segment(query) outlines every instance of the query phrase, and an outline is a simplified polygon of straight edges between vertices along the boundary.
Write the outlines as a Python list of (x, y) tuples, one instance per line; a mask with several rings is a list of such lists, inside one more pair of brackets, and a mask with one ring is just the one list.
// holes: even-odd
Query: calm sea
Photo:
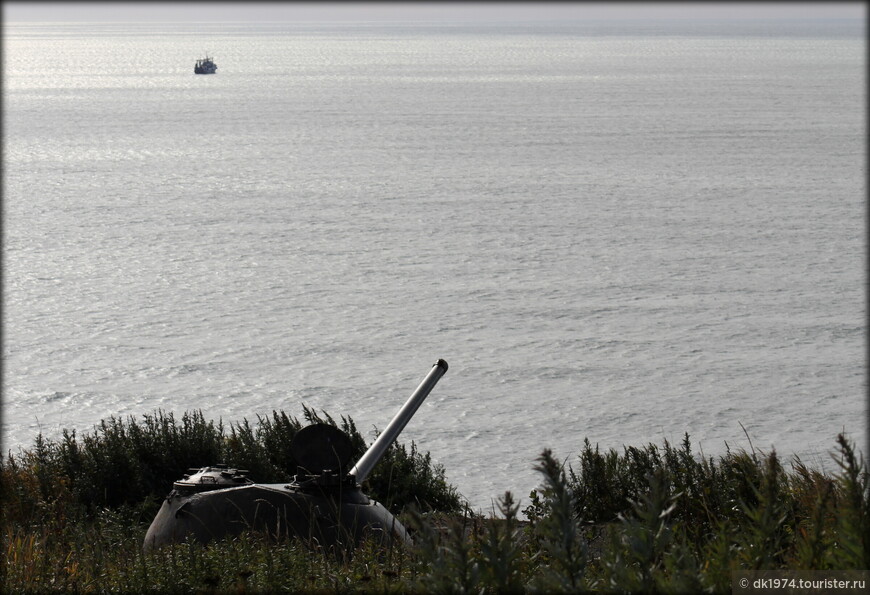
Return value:
[[(368, 436), (383, 428), (439, 357), (451, 367), (400, 438), (430, 453), (473, 506), (485, 509), (506, 489), (523, 498), (539, 483), (532, 466), (544, 447), (571, 463), (586, 438), (604, 448), (680, 441), (685, 433), (708, 456), (753, 445), (831, 468), (836, 435), (845, 430), (863, 449), (867, 439), (866, 360), (866, 44), (863, 23), (754, 23), (735, 24), (567, 24), (534, 26), (269, 24), (3, 23), (3, 450), (31, 446), (38, 431), (55, 438), (64, 427), (87, 433), (104, 417), (201, 410), (206, 418), (234, 422), (281, 410), (300, 417), (304, 405), (351, 417)], [(193, 63), (208, 52), (219, 66), (216, 76), (194, 76)]]

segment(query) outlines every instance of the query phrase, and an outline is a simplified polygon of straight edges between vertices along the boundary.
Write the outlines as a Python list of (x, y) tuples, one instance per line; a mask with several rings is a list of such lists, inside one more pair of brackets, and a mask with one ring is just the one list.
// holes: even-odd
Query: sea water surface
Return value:
[[(63, 427), (89, 433), (102, 418), (200, 410), (206, 418), (234, 422), (281, 410), (300, 417), (303, 405), (352, 418), (369, 437), (384, 427), (439, 357), (451, 367), (399, 439), (429, 452), (474, 507), (486, 510), (506, 489), (523, 499), (538, 483), (533, 462), (545, 447), (570, 463), (586, 438), (604, 449), (689, 438), (706, 456), (752, 445), (829, 466), (836, 435), (845, 430), (862, 448), (866, 443), (866, 43), (862, 23), (766, 24), (571, 24), (520, 26), (246, 23), (171, 24), (3, 23), (3, 450), (31, 446), (38, 432), (56, 438)], [(194, 76), (193, 63), (208, 52), (220, 67), (214, 76)]]

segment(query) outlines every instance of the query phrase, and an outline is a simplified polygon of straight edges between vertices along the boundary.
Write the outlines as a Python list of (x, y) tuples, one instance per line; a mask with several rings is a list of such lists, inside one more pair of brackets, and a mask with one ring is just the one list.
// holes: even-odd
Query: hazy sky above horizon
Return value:
[(3, 22), (28, 21), (262, 21), (418, 21), (519, 22), (597, 19), (763, 19), (776, 18), (799, 19), (866, 19), (866, 2), (771, 3), (685, 2), (613, 2), (609, 3), (569, 2), (539, 3), (509, 2), (266, 2), (36, 2), (3, 2)]

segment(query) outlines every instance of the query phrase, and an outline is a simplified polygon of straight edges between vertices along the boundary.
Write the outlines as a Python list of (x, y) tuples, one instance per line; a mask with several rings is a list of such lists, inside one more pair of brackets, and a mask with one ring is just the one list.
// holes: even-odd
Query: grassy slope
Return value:
[[(844, 437), (837, 437), (839, 473), (829, 477), (795, 460), (784, 465), (775, 453), (730, 452), (716, 460), (693, 455), (688, 435), (679, 447), (650, 445), (602, 452), (585, 442), (574, 464), (564, 469), (548, 450), (537, 461), (543, 487), (532, 493), (521, 523), (519, 505), (508, 492), (500, 500), (500, 519), (485, 519), (462, 512), (460, 497), (427, 455), (397, 444), (372, 475), (367, 491), (393, 509), (415, 533), (415, 547), (384, 551), (365, 543), (351, 559), (338, 558), (297, 541), (272, 544), (253, 534), (206, 546), (183, 544), (145, 555), (141, 551), (142, 537), (168, 486), (191, 465), (224, 461), (264, 482), (283, 481), (296, 470), (288, 442), (303, 424), (278, 411), (252, 425), (244, 422), (226, 429), (193, 412), (178, 419), (159, 413), (138, 422), (109, 419), (81, 439), (69, 433), (56, 443), (37, 438), (33, 448), (4, 458), (1, 470), (3, 574), (7, 590), (169, 591), (254, 589), (272, 591), (353, 590), (376, 591), (561, 591), (602, 590), (684, 592), (730, 592), (732, 571), (742, 569), (870, 569), (870, 484), (867, 467)], [(366, 444), (349, 419), (335, 420), (305, 409), (305, 421), (333, 423), (348, 432), (360, 453)]]

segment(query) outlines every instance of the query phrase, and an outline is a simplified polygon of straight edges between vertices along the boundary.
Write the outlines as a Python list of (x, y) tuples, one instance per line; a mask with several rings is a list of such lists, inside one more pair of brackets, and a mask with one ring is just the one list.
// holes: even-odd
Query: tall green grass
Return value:
[(729, 452), (717, 459), (693, 456), (688, 435), (677, 449), (668, 444), (602, 452), (585, 441), (575, 467), (560, 465), (549, 450), (542, 453), (536, 468), (542, 476), (542, 487), (530, 494), (530, 504), (524, 510), (528, 523), (520, 526), (513, 497), (509, 492), (498, 502), (502, 518), (483, 521), (467, 518), (455, 519), (440, 528), (418, 518), (416, 524), (420, 572), (411, 584), (416, 590), (460, 593), (520, 591), (579, 592), (586, 591), (664, 593), (731, 592), (731, 574), (738, 570), (786, 569), (847, 570), (870, 568), (870, 474), (851, 443), (842, 435), (837, 437), (839, 473), (832, 477), (810, 469), (797, 458), (785, 467), (775, 452)]
[[(498, 501), (499, 514), (486, 518), (461, 508), (457, 491), (446, 483), (444, 471), (416, 450), (397, 446), (374, 472), (383, 474), (367, 490), (392, 506), (414, 535), (414, 546), (385, 549), (367, 541), (351, 555), (339, 558), (296, 540), (274, 543), (252, 534), (206, 545), (183, 543), (145, 554), (141, 548), (144, 532), (168, 486), (190, 465), (222, 460), (233, 466), (247, 468), (258, 481), (280, 481), (295, 469), (286, 445), (302, 423), (277, 411), (270, 417), (228, 428), (205, 421), (199, 413), (185, 414), (180, 421), (160, 412), (142, 422), (109, 420), (81, 439), (67, 433), (56, 443), (38, 437), (33, 448), (5, 458), (1, 467), (3, 579), (7, 591), (225, 592), (230, 591), (422, 592), (479, 593), (526, 592), (730, 592), (732, 571), (754, 569), (870, 569), (870, 475), (866, 464), (845, 436), (837, 436), (835, 474), (822, 473), (795, 459), (785, 462), (774, 452), (730, 452), (716, 459), (693, 454), (688, 435), (678, 447), (668, 444), (603, 451), (586, 441), (570, 464), (560, 464), (551, 451), (543, 451), (536, 464), (542, 485), (521, 503), (508, 491)], [(334, 423), (349, 433), (360, 452), (366, 444), (349, 419), (338, 421), (306, 409), (304, 420)], [(124, 490), (110, 485), (122, 477)]]
[[(220, 463), (250, 471), (250, 476), (260, 483), (289, 482), (298, 469), (290, 449), (292, 438), (306, 424), (282, 411), (258, 418), (255, 425), (245, 420), (227, 427), (220, 422), (206, 421), (200, 411), (185, 412), (178, 421), (172, 413), (159, 412), (142, 416), (142, 420), (113, 418), (101, 421), (92, 432), (79, 437), (73, 432), (64, 431), (58, 441), (47, 440), (41, 435), (37, 436), (33, 448), (0, 458), (0, 494), (6, 515), (26, 524), (38, 523), (47, 516), (89, 518), (102, 509), (121, 510), (142, 521), (152, 518), (172, 486), (189, 468)], [(366, 481), (366, 492), (396, 513), (412, 503), (424, 510), (460, 510), (462, 501), (456, 489), (447, 483), (443, 467), (432, 462), (429, 454), (397, 442), (392, 445)], [(327, 414), (303, 406), (303, 419), (308, 423), (327, 423), (341, 428), (351, 438), (354, 459), (362, 455), (368, 445), (351, 418), (342, 417), (339, 423)]]

